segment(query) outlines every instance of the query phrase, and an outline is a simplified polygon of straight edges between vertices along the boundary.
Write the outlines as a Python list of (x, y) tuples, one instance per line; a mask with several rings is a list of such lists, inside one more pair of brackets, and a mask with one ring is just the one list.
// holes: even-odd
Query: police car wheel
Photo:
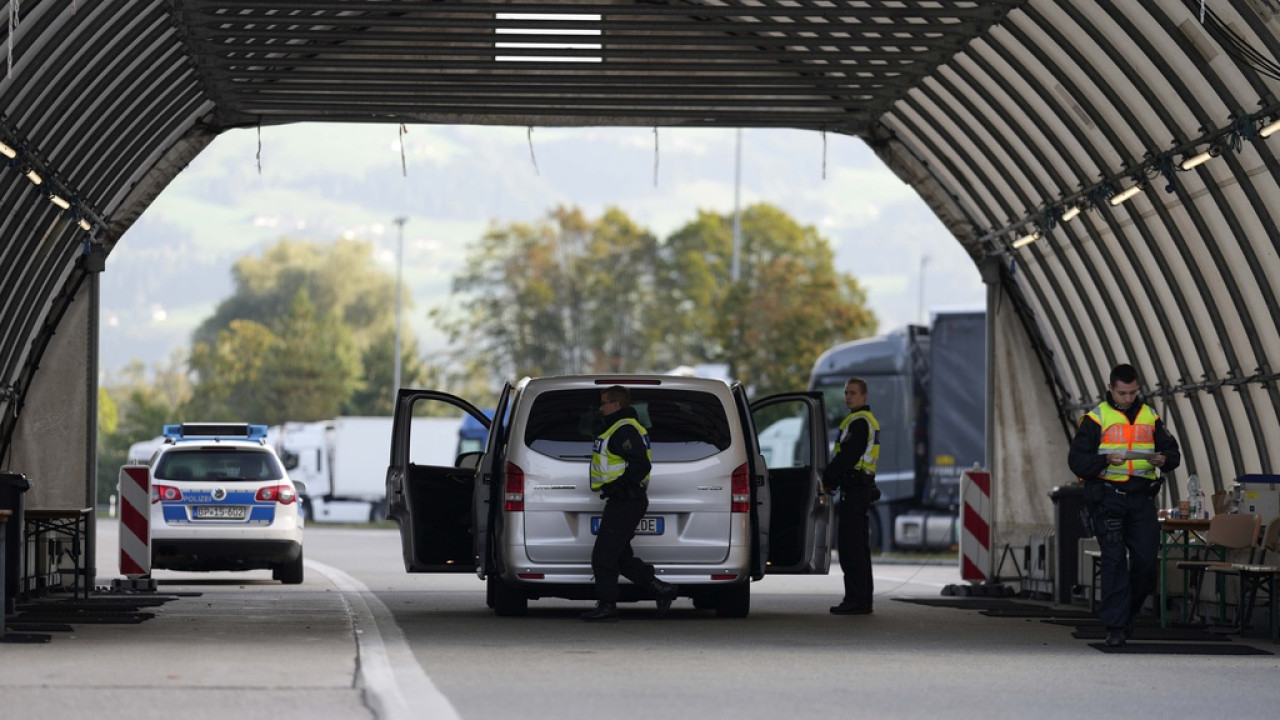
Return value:
[(298, 558), (294, 561), (287, 564), (275, 567), (272, 572), (273, 578), (285, 584), (301, 584), (304, 580), (304, 563), (302, 554), (300, 550)]

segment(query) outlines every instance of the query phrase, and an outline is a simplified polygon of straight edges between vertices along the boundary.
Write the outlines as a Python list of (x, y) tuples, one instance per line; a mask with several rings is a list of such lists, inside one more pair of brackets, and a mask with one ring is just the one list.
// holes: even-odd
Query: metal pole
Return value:
[(918, 319), (921, 324), (927, 325), (927, 319), (924, 308), (925, 279), (925, 267), (930, 257), (926, 254), (922, 254), (919, 261), (918, 314)]
[(392, 398), (392, 408), (394, 413), (396, 399), (401, 383), (401, 322), (402, 288), (403, 236), (403, 231), (407, 218), (400, 215), (394, 221), (398, 228), (397, 237), (397, 261), (395, 303), (395, 331), (394, 368)]
[(733, 236), (731, 272), (731, 281), (736, 283), (740, 276), (740, 263), (739, 259), (741, 242), (740, 202), (742, 131), (738, 128), (736, 132), (735, 175)]

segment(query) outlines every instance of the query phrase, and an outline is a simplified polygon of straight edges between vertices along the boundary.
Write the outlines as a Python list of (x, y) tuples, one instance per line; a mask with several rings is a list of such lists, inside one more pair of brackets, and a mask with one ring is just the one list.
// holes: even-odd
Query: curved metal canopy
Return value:
[[(667, 0), (596, 2), (439, 2), (424, 0), (121, 0), (112, 2), (12, 0), (0, 6), (0, 41), (8, 60), (0, 87), (0, 141), (13, 152), (0, 176), (0, 462), (4, 458), (41, 359), (77, 289), (144, 209), (201, 149), (228, 128), (307, 121), (348, 121), (470, 124), (788, 127), (859, 136), (920, 193), (983, 270), (997, 304), (1014, 312), (1065, 435), (1073, 418), (1098, 400), (1110, 365), (1131, 360), (1182, 440), (1188, 469), (1217, 478), (1276, 470), (1280, 444), (1277, 222), (1280, 88), (1280, 3), (1274, 0), (1098, 2), (1091, 0)], [(995, 419), (1005, 437), (1018, 433), (1017, 417)]]

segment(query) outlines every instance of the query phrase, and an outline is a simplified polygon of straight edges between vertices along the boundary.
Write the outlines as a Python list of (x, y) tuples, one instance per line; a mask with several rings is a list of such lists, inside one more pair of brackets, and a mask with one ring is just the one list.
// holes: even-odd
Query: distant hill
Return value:
[[(535, 221), (557, 204), (580, 206), (593, 217), (612, 204), (663, 238), (701, 209), (730, 214), (734, 203), (735, 130), (659, 130), (656, 143), (652, 129), (564, 128), (503, 128), (463, 126), (410, 126), (402, 137), (395, 125), (305, 125), (263, 128), (260, 155), (256, 130), (232, 131), (221, 136), (171, 184), (113, 250), (102, 278), (101, 367), (112, 372), (137, 357), (150, 365), (189, 343), (190, 333), (231, 290), (230, 269), (235, 260), (285, 237), (328, 241), (347, 235), (375, 242), (381, 262), (394, 271), (397, 215), (408, 217), (404, 232), (404, 281), (413, 293), (415, 309), (405, 317), (428, 349), (444, 342), (424, 319), (427, 308), (447, 301), (451, 276), (489, 222)], [(867, 288), (883, 329), (918, 319), (920, 258), (926, 254), (924, 305), (981, 305), (985, 293), (971, 261), (912, 190), (899, 181), (859, 140), (840, 136), (823, 136), (801, 131), (745, 130), (742, 134), (741, 204), (764, 201), (778, 205), (803, 224), (812, 224), (835, 245), (837, 268), (854, 274)]]

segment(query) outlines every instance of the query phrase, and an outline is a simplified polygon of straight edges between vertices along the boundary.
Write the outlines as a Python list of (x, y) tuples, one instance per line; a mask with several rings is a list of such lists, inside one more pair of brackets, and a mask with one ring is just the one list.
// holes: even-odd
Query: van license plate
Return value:
[[(646, 516), (641, 519), (637, 526), (636, 535), (662, 535), (664, 532), (664, 517), (660, 516)], [(591, 531), (593, 535), (598, 534), (601, 522), (601, 517), (595, 516), (591, 518)]]

